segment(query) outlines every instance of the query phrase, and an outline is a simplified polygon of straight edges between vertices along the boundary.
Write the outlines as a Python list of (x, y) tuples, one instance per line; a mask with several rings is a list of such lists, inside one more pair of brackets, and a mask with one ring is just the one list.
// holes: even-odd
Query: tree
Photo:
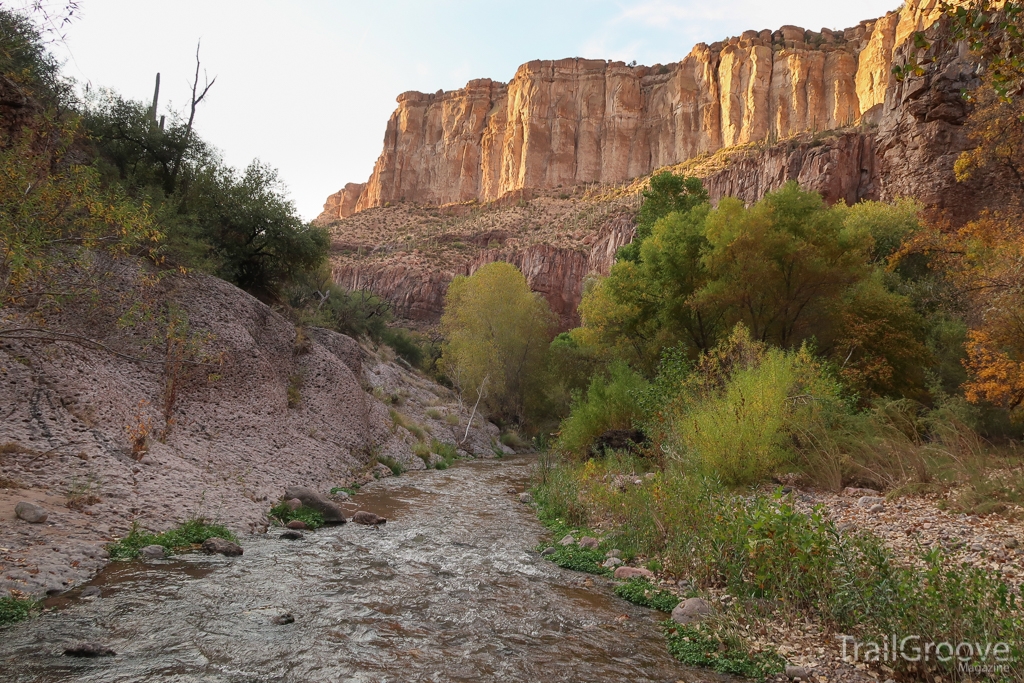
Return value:
[(622, 247), (617, 254), (618, 260), (637, 261), (641, 256), (640, 249), (643, 243), (651, 234), (655, 223), (660, 219), (674, 212), (684, 213), (697, 206), (708, 202), (709, 197), (700, 179), (693, 177), (675, 175), (668, 170), (651, 176), (649, 187), (643, 191), (643, 201), (637, 219), (637, 228), (632, 242)]
[(471, 276), (457, 276), (449, 286), (441, 326), (445, 339), (439, 366), (468, 403), (482, 401), (490, 416), (523, 424), (531, 414), (531, 402), (542, 393), (541, 386), (554, 318), (546, 301), (530, 290), (525, 278), (515, 266), (501, 261), (483, 266)]

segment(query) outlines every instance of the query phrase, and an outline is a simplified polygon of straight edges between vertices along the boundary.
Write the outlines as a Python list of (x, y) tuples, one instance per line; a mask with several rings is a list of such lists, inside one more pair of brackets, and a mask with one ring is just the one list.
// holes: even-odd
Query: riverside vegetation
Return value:
[[(550, 341), (550, 315), (513, 266), (492, 264), (453, 282), (445, 311), (441, 363), (459, 389), (495, 417), (545, 440), (551, 414), (564, 416), (538, 470), (533, 499), (554, 536), (589, 534), (603, 539), (595, 549), (568, 542), (546, 551), (548, 559), (568, 569), (607, 575), (606, 551), (619, 547), (627, 559), (644, 558), (666, 577), (686, 577), (693, 589), (726, 591), (732, 603), (701, 625), (666, 623), (670, 650), (684, 662), (760, 678), (782, 670), (779, 655), (751, 644), (750, 633), (766, 621), (811, 616), (831, 632), (868, 640), (881, 634), (913, 634), (931, 642), (1009, 643), (1010, 661), (990, 676), (1013, 681), (1024, 675), (1024, 619), (1019, 582), (997, 571), (951, 562), (938, 547), (904, 557), (872, 533), (838, 528), (827, 510), (800, 511), (792, 500), (791, 485), (836, 492), (853, 485), (887, 493), (890, 498), (931, 494), (943, 507), (965, 514), (1020, 515), (1024, 483), (1017, 449), (1024, 410), (1020, 204), (985, 214), (956, 230), (926, 216), (914, 201), (831, 206), (792, 183), (750, 206), (726, 197), (713, 208), (699, 180), (664, 172), (649, 179), (633, 242), (620, 250), (609, 276), (591, 281), (580, 307), (582, 325)], [(989, 68), (967, 126), (977, 146), (956, 164), (960, 178), (991, 164), (1021, 168), (1019, 95), (1024, 79), (1018, 46), (1023, 12), (1014, 2), (1001, 9), (981, 1), (947, 9), (951, 26)], [(926, 680), (967, 677), (955, 661), (889, 661), (899, 675)], [(634, 579), (615, 588), (622, 598), (669, 612), (680, 598)]]

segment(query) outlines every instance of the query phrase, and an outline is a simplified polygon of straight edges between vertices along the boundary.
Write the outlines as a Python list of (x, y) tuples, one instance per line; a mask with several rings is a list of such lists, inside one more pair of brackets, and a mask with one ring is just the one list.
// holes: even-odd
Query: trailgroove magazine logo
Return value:
[(842, 635), (837, 637), (842, 643), (842, 660), (849, 662), (879, 663), (912, 662), (936, 662), (946, 664), (954, 662), (958, 670), (968, 673), (1007, 673), (1013, 660), (1011, 644), (1006, 642), (935, 642), (926, 640), (920, 636), (906, 636), (901, 638), (896, 635), (884, 636), (875, 641), (860, 641), (851, 636)]

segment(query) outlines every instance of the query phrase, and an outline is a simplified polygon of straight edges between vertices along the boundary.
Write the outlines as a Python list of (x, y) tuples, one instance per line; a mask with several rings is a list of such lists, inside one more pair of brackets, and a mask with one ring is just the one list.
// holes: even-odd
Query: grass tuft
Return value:
[(636, 577), (616, 586), (614, 590), (616, 595), (636, 605), (665, 612), (670, 612), (680, 603), (680, 598), (671, 592), (663, 589), (659, 589), (647, 579), (642, 577)]
[(284, 525), (293, 520), (299, 520), (305, 523), (309, 529), (316, 529), (324, 526), (324, 519), (322, 514), (318, 511), (312, 508), (305, 506), (301, 506), (293, 510), (288, 506), (286, 500), (271, 508), (269, 512), (269, 516)]
[(0, 598), (0, 626), (13, 623), (27, 619), (38, 606), (38, 602), (33, 600), (13, 597)]

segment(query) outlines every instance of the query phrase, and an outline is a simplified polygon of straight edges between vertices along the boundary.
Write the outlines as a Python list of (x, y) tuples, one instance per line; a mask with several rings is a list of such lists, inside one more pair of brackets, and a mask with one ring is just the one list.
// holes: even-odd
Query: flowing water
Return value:
[[(348, 511), (364, 509), (389, 518), (385, 526), (373, 528), (352, 524), (322, 529), (299, 541), (280, 540), (276, 533), (244, 539), (245, 555), (232, 559), (191, 554), (152, 563), (113, 563), (92, 582), (102, 590), (103, 598), (84, 600), (66, 596), (50, 603), (58, 608), (30, 621), (0, 629), (0, 681), (354, 681), (363, 682), (452, 681), (718, 681), (716, 675), (683, 667), (670, 657), (657, 624), (665, 615), (630, 605), (612, 595), (610, 581), (563, 570), (541, 559), (533, 549), (545, 536), (532, 511), (508, 489), (523, 490), (533, 461), (523, 457), (459, 463), (448, 470), (413, 473), (380, 481), (356, 496)], [(116, 656), (82, 660), (62, 655), (65, 647), (83, 641), (102, 643), (117, 652)], [(295, 616), (293, 624), (275, 625), (271, 619), (286, 612)]]

